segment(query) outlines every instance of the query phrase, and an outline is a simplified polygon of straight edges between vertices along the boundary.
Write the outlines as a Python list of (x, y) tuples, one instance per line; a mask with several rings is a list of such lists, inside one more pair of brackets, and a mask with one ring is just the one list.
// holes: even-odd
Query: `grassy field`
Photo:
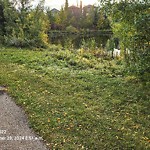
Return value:
[(50, 50), (38, 51), (21, 49), (5, 48), (1, 47), (0, 52), (0, 85), (7, 87), (9, 93), (13, 98), (26, 112), (30, 121), (30, 126), (46, 141), (47, 145), (50, 149), (71, 150), (124, 150), (146, 150), (150, 149), (150, 101), (149, 84), (143, 85), (138, 79), (133, 76), (126, 76), (122, 75), (122, 66), (114, 61), (103, 60), (95, 57), (90, 52), (86, 53), (82, 50), (73, 52), (66, 50), (60, 50), (56, 48)]

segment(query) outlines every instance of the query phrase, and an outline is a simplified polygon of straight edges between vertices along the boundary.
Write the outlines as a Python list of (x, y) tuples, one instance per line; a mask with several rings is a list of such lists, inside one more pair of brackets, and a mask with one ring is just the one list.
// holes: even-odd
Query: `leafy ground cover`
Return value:
[(17, 104), (21, 106), (26, 112), (30, 121), (30, 125), (39, 135), (43, 137), (50, 149), (78, 149), (101, 150), (132, 149), (141, 150), (150, 149), (150, 118), (149, 83), (143, 85), (137, 78), (130, 76), (122, 76), (122, 65), (117, 65), (112, 61), (106, 61), (95, 57), (89, 53), (77, 52), (73, 52), (66, 50), (37, 51), (7, 48), (0, 47), (0, 85), (6, 86), (8, 89), (8, 93), (13, 97)]

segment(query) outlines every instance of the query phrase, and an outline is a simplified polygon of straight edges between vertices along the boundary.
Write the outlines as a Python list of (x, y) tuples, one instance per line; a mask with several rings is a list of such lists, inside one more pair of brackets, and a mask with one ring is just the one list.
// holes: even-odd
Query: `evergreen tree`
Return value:
[(98, 28), (97, 27), (98, 21), (98, 8), (95, 8), (94, 12), (93, 25), (94, 29)]
[(0, 43), (3, 43), (3, 38), (5, 37), (3, 37), (5, 33), (5, 23), (4, 10), (4, 4), (2, 0), (0, 0)]
[(69, 7), (68, 0), (65, 1), (65, 6), (64, 10), (67, 11), (68, 11), (68, 5)]
[(5, 3), (4, 15), (6, 20), (6, 24), (5, 28), (6, 32), (5, 37), (5, 43), (9, 45), (12, 45), (22, 47), (30, 46), (39, 47), (44, 47), (48, 45), (48, 40), (47, 31), (49, 24), (48, 19), (45, 13), (44, 12), (44, 0), (41, 0), (36, 9), (31, 9), (31, 5), (30, 0), (18, 0), (11, 2), (8, 0), (6, 0)]

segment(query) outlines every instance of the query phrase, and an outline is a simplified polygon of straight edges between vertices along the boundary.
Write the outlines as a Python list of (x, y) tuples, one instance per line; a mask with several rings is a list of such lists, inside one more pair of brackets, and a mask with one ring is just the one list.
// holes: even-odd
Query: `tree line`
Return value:
[(32, 46), (41, 47), (45, 47), (48, 43), (48, 37), (47, 33), (49, 25), (49, 21), (47, 16), (44, 12), (44, 1), (42, 0), (39, 3), (36, 8), (32, 9), (31, 6), (30, 0), (12, 0), (14, 1), (6, 0), (0, 0), (0, 30), (0, 41), (8, 45), (11, 45), (23, 47)]
[[(112, 0), (99, 0), (101, 4), (101, 7), (93, 7), (90, 12), (86, 15), (82, 12), (76, 16), (69, 12), (68, 1), (65, 2), (65, 7), (60, 10), (60, 12), (55, 15), (52, 14), (51, 10), (44, 8), (44, 0), (40, 0), (39, 4), (33, 9), (31, 5), (31, 0), (0, 0), (0, 42), (4, 44), (13, 46), (22, 47), (41, 47), (45, 48), (49, 45), (48, 40), (48, 31), (52, 30), (52, 29), (72, 31), (85, 30), (112, 29), (113, 33), (112, 41), (117, 38), (120, 42), (119, 41), (120, 48), (126, 64), (130, 71), (134, 72), (138, 75), (143, 76), (141, 75), (149, 76), (150, 70), (150, 31), (150, 2), (147, 0)], [(116, 43), (114, 42), (110, 42), (111, 44)]]
[(25, 47), (30, 46), (41, 47), (45, 47), (49, 44), (48, 41), (48, 32), (52, 30), (65, 30), (71, 32), (85, 31), (88, 30), (110, 29), (110, 24), (108, 19), (102, 10), (101, 10), (97, 7), (92, 6), (86, 15), (85, 15), (81, 9), (81, 8), (76, 7), (74, 8), (78, 10), (74, 13), (75, 12), (71, 13), (69, 9), (68, 2), (67, 0), (66, 0), (65, 7), (60, 8), (62, 9), (57, 13), (53, 14), (51, 10), (48, 8), (45, 9), (44, 6), (45, 1), (44, 0), (40, 0), (40, 1), (37, 6), (33, 8), (31, 4), (31, 0), (0, 0), (0, 39), (1, 43), (6, 43), (4, 44)]
[(52, 10), (48, 9), (47, 10), (47, 14), (51, 23), (51, 29), (54, 30), (65, 30), (69, 28), (70, 30), (70, 28), (74, 31), (79, 31), (84, 30), (82, 31), (89, 30), (108, 30), (111, 28), (110, 25), (109, 19), (107, 17), (102, 8), (94, 6), (95, 5), (89, 5), (84, 7), (80, 6), (81, 7), (74, 6), (70, 6), (69, 8), (67, 0), (66, 1), (64, 9), (63, 6), (59, 12), (53, 12)]

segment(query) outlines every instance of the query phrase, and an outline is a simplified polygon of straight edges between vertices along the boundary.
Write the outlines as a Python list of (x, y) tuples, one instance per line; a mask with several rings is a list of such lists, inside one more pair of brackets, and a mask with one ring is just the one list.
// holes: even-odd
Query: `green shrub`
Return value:
[(74, 27), (71, 25), (67, 27), (66, 26), (66, 31), (72, 33), (78, 33), (78, 30)]
[(82, 41), (81, 48), (89, 50), (93, 50), (97, 49), (97, 44), (94, 38), (90, 38), (90, 39), (86, 41), (83, 39)]

